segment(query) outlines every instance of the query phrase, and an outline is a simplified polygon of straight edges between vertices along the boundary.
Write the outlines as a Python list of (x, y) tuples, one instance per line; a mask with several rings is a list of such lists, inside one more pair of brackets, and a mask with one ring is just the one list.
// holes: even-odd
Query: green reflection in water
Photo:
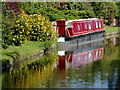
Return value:
[[(53, 88), (58, 87), (56, 88), (65, 87), (69, 87), (73, 88), (77, 87), (82, 88), (120, 88), (120, 47), (120, 38), (110, 38), (112, 39), (107, 39), (106, 42), (102, 59), (100, 59), (94, 62), (92, 62), (82, 66), (74, 68), (72, 66), (67, 69), (66, 70), (67, 65), (65, 65), (62, 69), (58, 64), (60, 63), (55, 64), (55, 62), (59, 58), (53, 55), (44, 57), (43, 59), (47, 61), (48, 59), (48, 62), (51, 61), (51, 63), (44, 63), (39, 62), (40, 60), (37, 61), (31, 64), (26, 65), (25, 67), (19, 70), (14, 69), (10, 72), (6, 72), (2, 74), (2, 79), (3, 77), (2, 83), (3, 81), (2, 87), (5, 88), (9, 87), (20, 88)], [(69, 63), (73, 64), (70, 62), (64, 61), (68, 63), (69, 65)]]
[(3, 84), (2, 87), (5, 88), (34, 88), (38, 87), (36, 88), (44, 87), (44, 86), (46, 82), (50, 77), (52, 72), (53, 72), (54, 63), (57, 57), (58, 56), (53, 55), (49, 55), (50, 54), (43, 56), (43, 57), (36, 61), (31, 64), (29, 64), (22, 68), (18, 69), (15, 68), (10, 71), (11, 72), (6, 72), (2, 74), (3, 82), (2, 80)]

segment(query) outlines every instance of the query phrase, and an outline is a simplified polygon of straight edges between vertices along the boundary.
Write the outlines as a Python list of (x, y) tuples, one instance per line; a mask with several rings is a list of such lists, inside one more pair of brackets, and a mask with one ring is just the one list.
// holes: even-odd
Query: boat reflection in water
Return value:
[[(84, 44), (82, 45), (87, 47), (84, 48), (81, 47), (80, 49), (75, 48), (77, 49), (73, 49), (73, 52), (70, 47), (70, 50), (67, 49), (67, 51), (58, 51), (58, 54), (59, 56), (57, 68), (62, 69), (68, 69), (72, 67), (73, 68), (75, 68), (80, 67), (92, 62), (102, 59), (104, 50), (104, 40), (100, 40), (99, 42), (100, 42), (98, 45), (98, 41), (93, 42)], [(88, 45), (88, 49), (87, 46), (87, 44)]]
[(105, 49), (101, 48), (97, 48), (99, 49), (95, 49), (88, 51), (84, 52), (80, 52), (74, 53), (71, 55), (59, 56), (59, 65), (58, 66), (62, 68), (69, 68), (69, 66), (67, 66), (71, 64), (73, 68), (82, 66), (91, 62), (95, 62), (94, 61), (102, 59), (103, 55), (103, 50)]

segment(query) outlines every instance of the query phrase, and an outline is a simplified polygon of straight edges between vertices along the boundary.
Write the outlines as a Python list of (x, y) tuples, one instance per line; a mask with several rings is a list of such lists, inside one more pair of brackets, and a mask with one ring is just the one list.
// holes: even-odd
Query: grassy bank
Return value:
[(117, 32), (120, 31), (120, 27), (112, 26), (104, 26), (105, 30), (105, 33)]
[(13, 67), (11, 67), (10, 71), (14, 70), (15, 71), (23, 69), (27, 67), (35, 69), (37, 65), (38, 66), (40, 67), (38, 68), (43, 68), (44, 66), (48, 66), (52, 63), (57, 59), (57, 55), (56, 52), (54, 53), (48, 53), (44, 55), (40, 56), (39, 56), (33, 60), (34, 59), (30, 60), (25, 60), (24, 62), (24, 59), (21, 63), (21, 61), (17, 61), (17, 64), (14, 64)]
[[(6, 72), (2, 73), (2, 82), (5, 83), (1, 86), (4, 88), (8, 88), (6, 87), (13, 88), (31, 88), (31, 84), (34, 85), (35, 85), (35, 87), (42, 85), (44, 84), (42, 83), (47, 83), (47, 82), (50, 78), (54, 70), (55, 62), (58, 57), (58, 56), (51, 53), (48, 54), (40, 57), (41, 58), (35, 61), (20, 68), (14, 68), (10, 69), (10, 72)], [(20, 85), (22, 84), (20, 83), (24, 84), (25, 83), (24, 87)], [(18, 81), (17, 82), (15, 85), (14, 81)], [(36, 82), (33, 82), (34, 81)]]
[[(40, 42), (31, 41), (29, 42), (27, 42), (23, 44), (20, 45), (22, 46), (8, 46), (10, 47), (6, 49), (2, 49), (2, 62), (3, 66), (5, 66), (10, 62), (12, 64), (17, 61), (23, 61), (23, 62), (27, 60), (29, 60), (31, 63), (31, 60), (35, 59), (33, 57), (37, 55), (38, 55), (38, 57), (44, 54), (44, 51), (46, 51), (50, 49), (51, 47), (52, 49), (52, 45), (56, 43), (55, 41), (42, 42), (38, 41)], [(35, 58), (37, 58), (36, 56)]]

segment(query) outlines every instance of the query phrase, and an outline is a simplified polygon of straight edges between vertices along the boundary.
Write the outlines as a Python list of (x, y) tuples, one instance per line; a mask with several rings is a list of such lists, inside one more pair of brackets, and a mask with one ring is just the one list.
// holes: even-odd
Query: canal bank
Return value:
[(120, 34), (120, 31), (116, 31), (118, 32), (113, 32), (107, 33), (104, 35), (108, 36), (113, 35)]
[(10, 47), (6, 49), (2, 49), (2, 69), (6, 69), (12, 67), (16, 65), (20, 62), (22, 62), (21, 65), (21, 66), (25, 66), (23, 65), (26, 64), (31, 63), (43, 56), (47, 53), (54, 53), (56, 51), (57, 45), (56, 41), (39, 42), (38, 42), (30, 41), (31, 42), (27, 42), (23, 44), (22, 44), (19, 46), (8, 46)]
[(120, 34), (120, 27), (114, 26), (106, 26), (108, 25), (104, 26), (105, 30), (105, 35), (107, 36), (111, 35)]

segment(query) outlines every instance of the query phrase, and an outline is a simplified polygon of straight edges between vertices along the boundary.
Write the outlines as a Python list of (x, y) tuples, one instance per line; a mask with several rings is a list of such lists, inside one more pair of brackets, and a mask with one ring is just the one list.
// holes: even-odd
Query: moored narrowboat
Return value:
[[(91, 35), (97, 33), (101, 33), (102, 31), (103, 35), (104, 38), (104, 36), (105, 30), (103, 26), (103, 22), (102, 19), (93, 18), (91, 19), (85, 19), (69, 20), (56, 20), (53, 24), (54, 29), (55, 33), (57, 31), (59, 35), (58, 43), (59, 42), (63, 42), (67, 40), (70, 40), (77, 37), (77, 38), (80, 37), (88, 37), (86, 36), (90, 34)], [(89, 37), (92, 38), (92, 36)]]

